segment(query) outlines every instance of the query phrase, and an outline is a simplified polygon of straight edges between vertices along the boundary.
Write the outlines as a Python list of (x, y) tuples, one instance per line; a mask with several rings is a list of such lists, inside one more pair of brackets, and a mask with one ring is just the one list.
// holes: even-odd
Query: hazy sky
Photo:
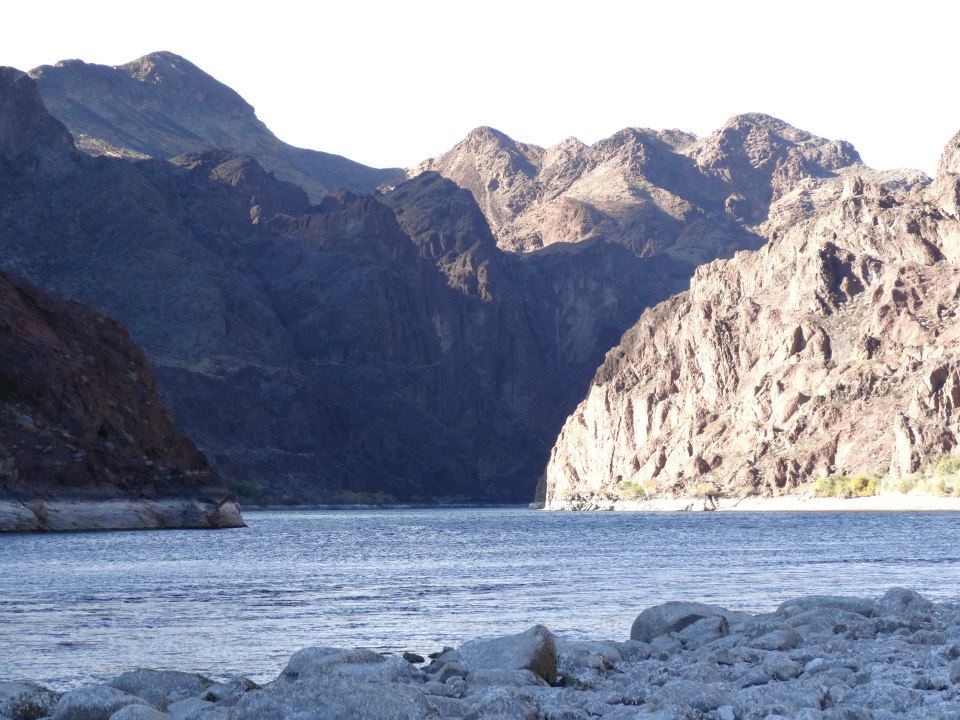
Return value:
[(0, 63), (25, 69), (66, 58), (116, 65), (162, 48), (182, 55), (241, 93), (279, 137), (297, 145), (336, 152), (371, 165), (407, 166), (446, 150), (476, 125), (491, 125), (520, 140), (548, 146), (572, 134), (591, 143), (627, 126), (676, 127), (704, 135), (738, 112), (763, 111), (818, 134), (853, 141), (867, 163), (880, 168), (910, 166), (933, 172), (945, 142), (960, 128), (956, 49), (960, 3), (814, 1), (788, 2), (614, 2), (591, 0), (580, 2), (361, 0), (327, 2), (168, 0), (158, 3), (71, 2), (17, 3), (5, 7)]

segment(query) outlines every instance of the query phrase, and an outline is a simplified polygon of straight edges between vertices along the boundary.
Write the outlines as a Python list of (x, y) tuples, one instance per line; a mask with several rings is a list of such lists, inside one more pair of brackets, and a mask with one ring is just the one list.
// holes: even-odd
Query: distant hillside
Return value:
[(37, 82), (47, 108), (74, 134), (79, 148), (94, 155), (169, 158), (189, 152), (220, 149), (254, 156), (268, 170), (303, 187), (315, 202), (340, 187), (357, 192), (373, 192), (379, 185), (394, 185), (405, 177), (401, 169), (374, 169), (334, 154), (297, 148), (280, 141), (257, 117), (253, 107), (235, 92), (183, 58), (168, 52), (156, 52), (117, 67), (89, 64), (79, 60), (68, 60), (34, 69), (30, 74)]

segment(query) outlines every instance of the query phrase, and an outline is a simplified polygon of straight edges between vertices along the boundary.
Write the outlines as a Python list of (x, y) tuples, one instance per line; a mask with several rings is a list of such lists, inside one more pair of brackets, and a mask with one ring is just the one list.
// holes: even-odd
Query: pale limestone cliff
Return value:
[(808, 219), (791, 215), (789, 198), (781, 198), (780, 211), (766, 221), (771, 240), (763, 249), (705, 265), (696, 272), (688, 291), (650, 309), (607, 356), (583, 402), (568, 419), (555, 444), (545, 476), (547, 507), (574, 507), (591, 497), (620, 495), (625, 481), (653, 496), (688, 495), (696, 482), (714, 482), (728, 496), (786, 494), (812, 479), (834, 473), (905, 474), (954, 449), (960, 441), (960, 223), (957, 218), (957, 195), (960, 184), (960, 136), (947, 146), (935, 182), (875, 174), (831, 180), (814, 189), (817, 200)]

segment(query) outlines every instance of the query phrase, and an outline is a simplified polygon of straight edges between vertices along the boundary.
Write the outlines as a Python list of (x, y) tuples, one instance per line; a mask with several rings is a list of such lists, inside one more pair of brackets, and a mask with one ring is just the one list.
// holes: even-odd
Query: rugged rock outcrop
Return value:
[(0, 272), (0, 531), (108, 529), (167, 527), (234, 527), (243, 525), (238, 508), (218, 476), (195, 446), (175, 430), (154, 388), (154, 379), (143, 355), (119, 323), (78, 304), (57, 300)]
[(374, 169), (337, 155), (294, 147), (279, 140), (256, 116), (254, 109), (238, 94), (185, 59), (170, 52), (155, 52), (115, 68), (71, 59), (34, 69), (30, 74), (38, 83), (46, 106), (76, 137), (78, 147), (92, 154), (136, 158), (164, 158), (216, 148), (254, 156), (268, 170), (303, 187), (315, 202), (340, 187), (359, 192), (372, 192), (382, 184), (395, 184), (405, 177), (400, 169)]
[[(0, 265), (54, 292), (100, 308), (122, 320), (152, 360), (162, 396), (176, 424), (206, 452), (223, 476), (251, 500), (295, 502), (363, 498), (379, 493), (399, 499), (529, 500), (554, 438), (606, 351), (647, 306), (684, 287), (687, 268), (668, 257), (640, 258), (619, 245), (597, 239), (524, 257), (500, 251), (471, 194), (429, 172), (378, 198), (339, 191), (312, 207), (301, 189), (266, 172), (255, 159), (218, 150), (190, 153), (167, 161), (89, 157), (74, 150), (66, 134), (58, 149), (66, 169), (58, 176), (4, 166), (0, 174)], [(34, 115), (46, 113), (37, 100)]]
[(628, 128), (589, 147), (572, 137), (549, 149), (519, 143), (493, 128), (479, 127), (451, 150), (411, 171), (434, 170), (472, 191), (503, 248), (527, 251), (558, 242), (573, 242), (603, 236), (643, 256), (665, 253), (695, 265), (760, 245), (755, 228), (767, 220), (771, 206), (792, 193), (807, 191), (807, 206), (811, 205), (809, 190), (819, 181), (863, 165), (850, 143), (827, 140), (807, 133), (766, 115), (748, 114), (732, 117), (722, 128), (702, 139), (677, 130), (663, 131)]
[(782, 495), (815, 478), (832, 474), (871, 473), (901, 475), (954, 450), (960, 440), (960, 332), (957, 317), (960, 288), (960, 225), (956, 213), (958, 141), (956, 137), (947, 148), (935, 183), (872, 182), (856, 175), (821, 186), (819, 208), (809, 219), (779, 224), (765, 248), (703, 266), (694, 275), (689, 290), (649, 310), (605, 358), (584, 401), (568, 419), (554, 447), (546, 473), (548, 507), (578, 507), (584, 497), (619, 496), (628, 482), (634, 495), (688, 495), (696, 482), (709, 481), (726, 495)]

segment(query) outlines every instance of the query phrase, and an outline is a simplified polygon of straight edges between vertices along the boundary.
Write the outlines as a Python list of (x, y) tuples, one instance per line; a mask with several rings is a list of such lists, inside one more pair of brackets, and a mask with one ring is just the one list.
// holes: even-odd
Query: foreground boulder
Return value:
[(109, 720), (114, 713), (127, 706), (144, 704), (142, 699), (113, 687), (102, 685), (93, 685), (79, 688), (66, 693), (57, 704), (53, 716), (54, 720)]
[(213, 681), (199, 674), (147, 669), (142, 669), (125, 673), (110, 681), (109, 685), (123, 691), (139, 697), (164, 710), (169, 704), (198, 694), (213, 685)]
[(309, 674), (293, 677), (287, 671), (278, 681), (260, 690), (245, 694), (230, 712), (230, 720), (281, 720), (285, 718), (314, 718), (326, 720), (352, 720), (357, 717), (383, 720), (424, 720), (443, 717), (427, 700), (425, 695), (416, 688), (402, 683), (373, 682), (368, 679), (353, 679), (335, 675)]
[(726, 622), (727, 617), (731, 615), (730, 611), (720, 607), (701, 603), (672, 601), (648, 609), (642, 612), (633, 623), (630, 636), (632, 640), (647, 642), (667, 633), (678, 632), (702, 620), (710, 618), (717, 618)]
[(60, 697), (60, 693), (55, 693), (41, 686), (12, 682), (0, 682), (0, 718), (20, 719), (45, 717), (49, 715)]
[(470, 641), (461, 646), (458, 651), (463, 664), (470, 670), (496, 670), (500, 669), (529, 670), (551, 684), (557, 681), (557, 643), (552, 633), (544, 625), (537, 625), (519, 634), (483, 640)]

